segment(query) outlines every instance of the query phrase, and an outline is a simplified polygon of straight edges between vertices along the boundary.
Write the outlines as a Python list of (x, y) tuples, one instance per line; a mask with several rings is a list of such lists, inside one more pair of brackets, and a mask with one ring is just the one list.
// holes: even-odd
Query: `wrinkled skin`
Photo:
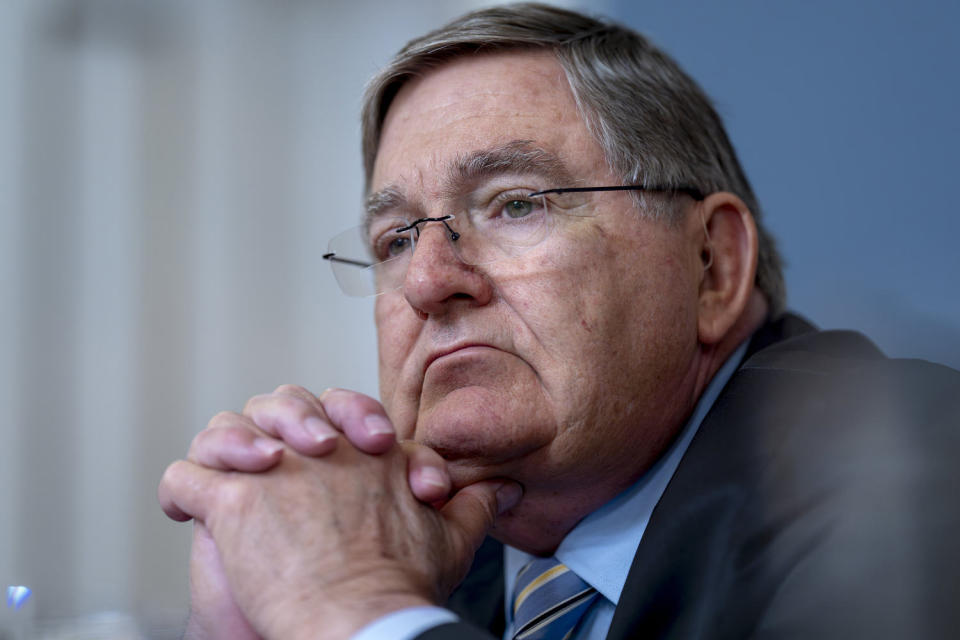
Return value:
[[(369, 621), (406, 606), (441, 602), (469, 565), (474, 550), (487, 532), (532, 553), (549, 554), (579, 520), (638, 479), (668, 445), (717, 367), (764, 317), (766, 305), (752, 287), (756, 261), (756, 232), (749, 212), (735, 195), (720, 193), (684, 205), (684, 216), (674, 225), (643, 218), (624, 192), (587, 196), (547, 240), (519, 258), (473, 267), (458, 260), (440, 224), (424, 225), (401, 288), (376, 300), (382, 406), (376, 400), (338, 389), (316, 396), (296, 386), (252, 399), (242, 414), (220, 414), (193, 442), (187, 461), (172, 464), (160, 485), (160, 502), (172, 519), (198, 521), (191, 565), (193, 610), (190, 637), (347, 637)], [(370, 189), (401, 193), (408, 218), (444, 216), (492, 185), (523, 190), (619, 183), (578, 113), (561, 68), (548, 53), (516, 51), (459, 58), (405, 84), (388, 111)], [(518, 147), (554, 159), (556, 166), (475, 175), (463, 169), (468, 159)], [(573, 184), (550, 183), (561, 175)]]
[[(447, 458), (456, 488), (489, 477), (508, 477), (525, 486), (522, 504), (498, 521), (495, 533), (502, 541), (539, 553), (549, 552), (578, 520), (634, 481), (655, 460), (692, 406), (698, 369), (697, 292), (703, 272), (700, 247), (702, 231), (696, 220), (676, 226), (641, 219), (628, 193), (599, 193), (585, 206), (591, 209), (520, 259), (473, 268), (456, 260), (440, 225), (425, 226), (402, 289), (376, 298), (382, 400), (400, 434), (434, 448)], [(561, 68), (549, 53), (511, 53), (458, 59), (404, 86), (388, 111), (371, 184), (374, 192), (390, 187), (406, 195), (412, 218), (443, 215), (457, 210), (457, 195), (477, 187), (476, 180), (457, 184), (457, 160), (522, 140), (557, 157), (578, 185), (619, 184), (581, 118)], [(509, 185), (531, 189), (570, 186), (544, 183), (544, 177), (531, 173), (503, 178)], [(468, 344), (483, 345), (459, 350), (425, 364), (433, 355)]]

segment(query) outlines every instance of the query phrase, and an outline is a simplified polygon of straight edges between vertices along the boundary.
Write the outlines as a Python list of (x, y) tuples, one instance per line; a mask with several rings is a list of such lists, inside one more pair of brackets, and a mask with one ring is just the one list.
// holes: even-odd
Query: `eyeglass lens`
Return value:
[(505, 198), (499, 198), (482, 207), (474, 207), (458, 215), (408, 221), (401, 218), (386, 218), (374, 221), (369, 228), (357, 227), (333, 238), (328, 245), (328, 254), (336, 279), (346, 294), (357, 296), (371, 296), (399, 288), (405, 279), (408, 267), (418, 244), (430, 240), (428, 234), (439, 234), (445, 237), (457, 259), (465, 264), (477, 266), (517, 257), (541, 243), (550, 233), (555, 223), (556, 202), (550, 203), (546, 196), (529, 197), (521, 194), (514, 194)]

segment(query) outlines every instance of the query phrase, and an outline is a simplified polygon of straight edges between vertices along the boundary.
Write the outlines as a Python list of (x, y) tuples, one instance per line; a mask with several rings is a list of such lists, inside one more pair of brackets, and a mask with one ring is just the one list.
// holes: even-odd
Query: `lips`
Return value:
[(493, 349), (498, 349), (490, 344), (479, 342), (469, 342), (460, 344), (447, 348), (433, 352), (426, 359), (423, 369), (424, 374), (435, 360), (468, 348), (475, 347), (481, 347)]

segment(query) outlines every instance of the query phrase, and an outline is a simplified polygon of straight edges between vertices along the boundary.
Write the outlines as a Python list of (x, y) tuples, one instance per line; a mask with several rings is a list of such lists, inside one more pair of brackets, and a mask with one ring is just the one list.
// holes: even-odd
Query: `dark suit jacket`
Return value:
[[(864, 336), (846, 331), (818, 332), (797, 317), (788, 315), (758, 331), (743, 362), (708, 413), (656, 508), (637, 551), (607, 638), (923, 638), (960, 637), (960, 405), (960, 372), (923, 361), (886, 359)], [(443, 625), (420, 636), (421, 640), (487, 640), (503, 631), (502, 547), (490, 540), (482, 548), (468, 577), (447, 605), (471, 623)]]

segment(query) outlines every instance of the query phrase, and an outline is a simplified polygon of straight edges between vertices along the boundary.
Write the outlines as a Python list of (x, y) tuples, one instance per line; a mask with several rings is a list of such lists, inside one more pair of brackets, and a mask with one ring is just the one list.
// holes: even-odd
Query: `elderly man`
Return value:
[(167, 468), (159, 498), (170, 517), (196, 522), (191, 568), (193, 638), (489, 638), (479, 627), (507, 638), (933, 637), (960, 629), (957, 470), (960, 375), (929, 363), (888, 360), (858, 333), (818, 331), (783, 310), (784, 294), (777, 252), (759, 222), (759, 208), (718, 117), (701, 91), (671, 60), (634, 32), (553, 7), (521, 5), (478, 11), (409, 44), (368, 89), (363, 119), (368, 198), (364, 225), (333, 240), (327, 255), (346, 293), (376, 296), (382, 402), (340, 389), (314, 395), (291, 385), (249, 400), (242, 414), (220, 413), (194, 441), (187, 459)]

